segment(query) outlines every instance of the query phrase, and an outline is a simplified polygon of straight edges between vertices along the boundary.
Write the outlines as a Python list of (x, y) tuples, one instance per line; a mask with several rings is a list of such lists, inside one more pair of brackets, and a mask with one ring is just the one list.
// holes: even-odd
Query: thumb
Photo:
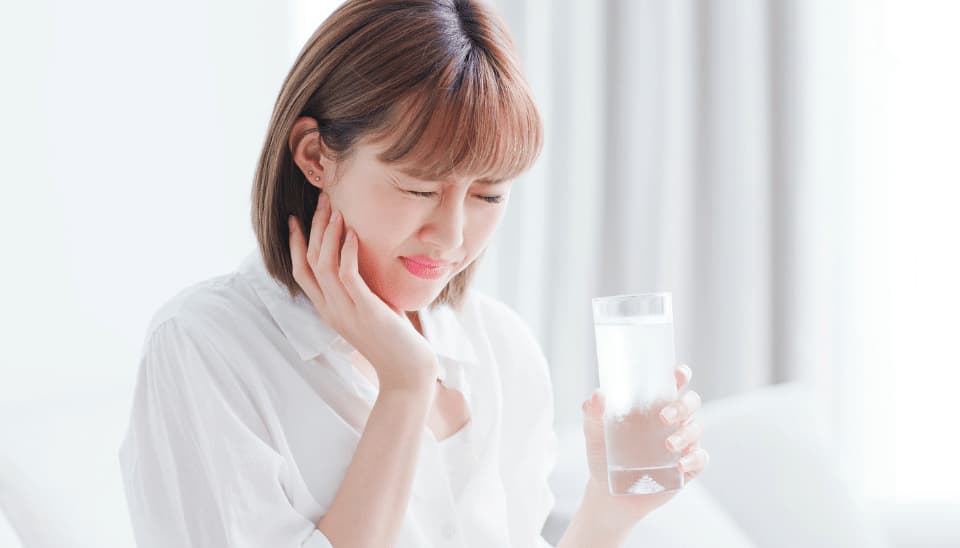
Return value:
[(605, 398), (600, 388), (596, 388), (592, 393), (590, 398), (584, 402), (583, 406), (584, 418), (584, 434), (588, 449), (595, 450), (604, 450), (603, 416), (605, 404)]

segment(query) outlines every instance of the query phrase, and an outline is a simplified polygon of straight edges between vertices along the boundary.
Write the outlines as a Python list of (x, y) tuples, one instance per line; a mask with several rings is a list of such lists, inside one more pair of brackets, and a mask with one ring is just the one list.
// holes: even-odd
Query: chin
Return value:
[(431, 283), (422, 284), (417, 282), (409, 283), (384, 282), (380, 287), (381, 291), (375, 291), (382, 299), (395, 309), (408, 312), (420, 310), (434, 301), (440, 294), (450, 279), (445, 278)]
[(426, 307), (438, 297), (444, 286), (440, 286), (436, 291), (429, 292), (419, 291), (409, 291), (393, 296), (389, 302), (396, 308), (400, 310), (409, 312), (419, 310)]

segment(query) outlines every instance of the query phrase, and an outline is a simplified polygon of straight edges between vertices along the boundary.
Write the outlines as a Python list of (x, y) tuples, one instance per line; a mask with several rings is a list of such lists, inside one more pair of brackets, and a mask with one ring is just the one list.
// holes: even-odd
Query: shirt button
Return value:
[(442, 534), (445, 539), (450, 540), (454, 538), (456, 531), (454, 524), (450, 522), (446, 522), (442, 529)]

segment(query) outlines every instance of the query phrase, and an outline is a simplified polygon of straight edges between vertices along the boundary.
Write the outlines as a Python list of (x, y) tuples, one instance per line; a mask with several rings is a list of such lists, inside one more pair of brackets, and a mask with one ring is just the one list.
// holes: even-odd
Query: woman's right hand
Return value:
[(292, 215), (288, 219), (293, 276), (313, 304), (323, 321), (332, 327), (369, 361), (377, 372), (381, 392), (385, 389), (411, 389), (422, 390), (434, 387), (439, 367), (436, 356), (429, 344), (412, 325), (404, 311), (396, 309), (371, 291), (359, 273), (358, 264), (358, 237), (352, 228), (345, 229), (343, 218), (339, 211), (331, 212), (328, 195), (322, 191), (313, 217), (307, 246), (298, 218)]

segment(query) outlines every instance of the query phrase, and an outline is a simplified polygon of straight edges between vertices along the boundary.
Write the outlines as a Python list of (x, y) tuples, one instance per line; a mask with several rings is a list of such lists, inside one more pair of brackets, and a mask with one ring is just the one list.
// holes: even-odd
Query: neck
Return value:
[(422, 325), (421, 325), (418, 312), (414, 311), (409, 311), (405, 313), (409, 320), (413, 325), (417, 332), (423, 335)]

